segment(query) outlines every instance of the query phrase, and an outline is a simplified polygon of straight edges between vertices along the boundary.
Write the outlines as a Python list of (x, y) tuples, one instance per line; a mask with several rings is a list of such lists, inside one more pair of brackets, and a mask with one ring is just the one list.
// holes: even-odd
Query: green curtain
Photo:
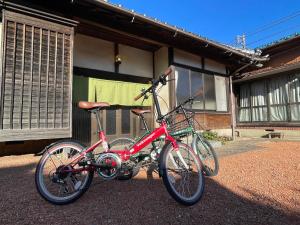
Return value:
[(78, 101), (78, 96), (82, 96), (84, 99), (81, 100), (87, 100), (93, 102), (97, 101), (98, 102), (107, 102), (112, 105), (133, 106), (152, 106), (152, 96), (143, 102), (143, 99), (139, 99), (138, 101), (134, 101), (134, 97), (141, 93), (141, 89), (145, 88), (146, 89), (151, 86), (148, 84), (143, 84), (127, 82), (106, 80), (93, 78), (74, 76), (73, 97), (75, 99)]

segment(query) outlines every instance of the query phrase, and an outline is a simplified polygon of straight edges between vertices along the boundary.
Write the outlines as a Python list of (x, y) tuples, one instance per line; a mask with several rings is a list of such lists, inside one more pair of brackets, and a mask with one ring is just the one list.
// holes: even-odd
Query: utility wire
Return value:
[(250, 33), (246, 33), (246, 36), (249, 37), (261, 32), (269, 29), (273, 27), (283, 23), (287, 21), (297, 17), (300, 16), (300, 11), (298, 11), (294, 13), (289, 15), (273, 21), (270, 23), (265, 25)]
[(271, 34), (263, 37), (257, 40), (253, 41), (248, 44), (248, 46), (250, 46), (254, 44), (270, 38), (273, 37), (275, 36), (273, 35), (277, 35), (293, 29), (296, 28), (300, 27), (300, 24), (297, 25), (292, 27), (289, 27), (289, 28), (276, 32)]
[[(265, 25), (264, 25), (257, 29), (251, 32), (249, 32), (245, 34), (247, 38), (255, 35), (262, 32), (270, 29), (278, 25), (288, 21), (299, 16), (300, 16), (300, 11), (297, 11), (287, 16), (280, 18), (269, 23)], [(234, 41), (229, 44), (232, 45), (236, 44), (236, 41)], [(249, 44), (248, 45), (254, 44), (253, 43), (254, 41)], [(261, 41), (261, 39), (256, 41), (257, 42)]]

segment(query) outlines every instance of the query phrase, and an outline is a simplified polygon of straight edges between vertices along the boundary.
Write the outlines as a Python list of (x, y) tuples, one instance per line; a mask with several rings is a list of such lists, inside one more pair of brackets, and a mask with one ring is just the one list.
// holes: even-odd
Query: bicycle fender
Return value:
[(159, 164), (159, 177), (162, 177), (163, 171), (165, 169), (163, 164), (162, 162), (164, 153), (167, 148), (171, 145), (172, 145), (171, 141), (166, 141), (166, 143), (163, 147), (161, 153), (160, 151)]
[(65, 141), (70, 141), (75, 142), (81, 145), (87, 147), (79, 141), (74, 139), (64, 139), (51, 143), (44, 148), (44, 149), (37, 153), (35, 153), (35, 156), (40, 156), (44, 154), (48, 149), (55, 145)]
[(197, 142), (198, 135), (196, 134), (193, 138), (191, 148), (192, 146), (192, 148), (196, 155), (198, 155), (197, 146), (196, 142)]

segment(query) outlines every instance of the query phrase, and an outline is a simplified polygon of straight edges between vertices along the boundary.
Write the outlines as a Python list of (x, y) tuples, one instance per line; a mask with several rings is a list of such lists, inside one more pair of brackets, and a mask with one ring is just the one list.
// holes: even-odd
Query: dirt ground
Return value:
[[(96, 177), (91, 187), (84, 196), (74, 203), (66, 206), (54, 206), (42, 199), (37, 192), (34, 183), (34, 173), (36, 164), (40, 158), (32, 155), (12, 156), (0, 157), (0, 224), (52, 224), (80, 224), (84, 225), (111, 224), (133, 225), (138, 224), (148, 225), (165, 224), (273, 224), (300, 224), (300, 142), (258, 142), (251, 151), (220, 157), (220, 171), (217, 177), (206, 179), (205, 193), (201, 201), (192, 207), (184, 207), (175, 202), (169, 195), (160, 179), (147, 180), (145, 173), (140, 173), (138, 177), (130, 181), (117, 181), (105, 182)], [(222, 153), (222, 148), (217, 151)]]

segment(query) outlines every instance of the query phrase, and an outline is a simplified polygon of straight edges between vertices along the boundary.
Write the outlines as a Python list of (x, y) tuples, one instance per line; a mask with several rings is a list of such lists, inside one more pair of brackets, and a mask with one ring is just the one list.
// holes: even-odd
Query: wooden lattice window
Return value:
[(8, 11), (4, 11), (3, 15), (2, 56), (2, 69), (0, 77), (0, 141), (58, 138), (71, 136), (71, 119), (72, 59), (73, 37), (73, 27), (69, 27), (64, 25)]

